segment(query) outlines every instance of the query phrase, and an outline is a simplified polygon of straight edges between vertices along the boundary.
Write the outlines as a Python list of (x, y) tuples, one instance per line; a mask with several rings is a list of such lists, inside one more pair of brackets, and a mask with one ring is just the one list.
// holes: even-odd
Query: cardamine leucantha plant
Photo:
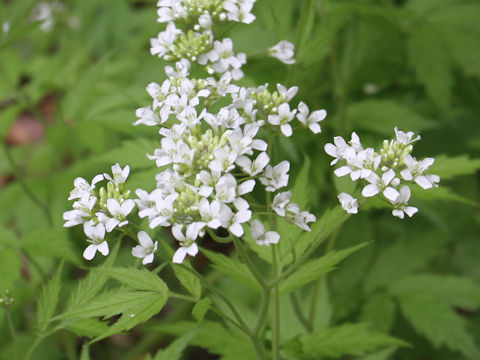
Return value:
[[(479, 358), (474, 335), (480, 289), (472, 280), (452, 274), (475, 272), (462, 259), (475, 258), (475, 252), (443, 238), (469, 233), (441, 220), (448, 207), (432, 207), (431, 200), (448, 200), (472, 206), (475, 202), (452, 193), (448, 187), (454, 175), (468, 174), (480, 166), (477, 160), (436, 154), (453, 150), (432, 145), (442, 134), (432, 120), (412, 115), (406, 104), (430, 115), (436, 112), (419, 101), (421, 89), (403, 78), (385, 84), (372, 72), (362, 72), (361, 61), (370, 62), (378, 49), (365, 39), (382, 32), (377, 17), (394, 23), (413, 49), (419, 18), (408, 17), (422, 8), (411, 5), (364, 5), (335, 1), (201, 0), (159, 0), (155, 12), (142, 2), (110, 2), (108, 12), (96, 12), (105, 24), (120, 23), (137, 31), (107, 30), (104, 40), (86, 45), (94, 60), (109, 41), (117, 45), (109, 56), (95, 64), (77, 91), (56, 93), (68, 131), (74, 128), (89, 146), (65, 154), (70, 170), (38, 186), (27, 179), (19, 184), (33, 204), (31, 222), (39, 223), (35, 210), (45, 212), (49, 228), (23, 237), (17, 248), (9, 232), (0, 241), (4, 263), (15, 268), (16, 251), (23, 261), (22, 277), (41, 287), (35, 312), (18, 286), (0, 286), (0, 334), (3, 314), (6, 336), (13, 340), (4, 354), (10, 358), (38, 358), (213, 359), (315, 359), (348, 358), (372, 359)], [(26, 8), (43, 37), (54, 39), (60, 27), (81, 33), (92, 6), (44, 2)], [(1, 15), (4, 40), (17, 36), (16, 21)], [(60, 142), (59, 125), (45, 118), (48, 140)], [(17, 180), (24, 170), (15, 164), (20, 159), (8, 145), (5, 150)], [(12, 232), (24, 233), (25, 206), (22, 221), (9, 217)], [(128, 138), (119, 149), (106, 153), (99, 134), (107, 144)], [(99, 79), (95, 89), (110, 89), (109, 93), (84, 96)], [(66, 354), (55, 354), (47, 348), (58, 342)], [(436, 104), (438, 94), (426, 83), (425, 90)], [(60, 78), (77, 67), (73, 61)], [(47, 48), (54, 52), (71, 41)], [(29, 323), (36, 333), (26, 336)], [(426, 79), (416, 68), (415, 78)], [(297, 25), (295, 38), (288, 32)], [(30, 92), (17, 101), (29, 100)]]
[[(157, 165), (156, 188), (151, 192), (136, 188), (134, 197), (125, 187), (130, 171), (128, 164), (123, 168), (117, 163), (112, 168), (112, 174), (98, 174), (91, 182), (78, 177), (68, 199), (74, 200), (73, 209), (64, 213), (65, 227), (82, 225), (88, 245), (82, 256), (89, 261), (99, 252), (106, 257), (109, 253), (115, 229), (138, 241), (132, 249), (132, 256), (142, 259), (143, 266), (153, 262), (156, 256), (174, 264), (183, 264), (187, 256), (196, 256), (202, 243), (213, 240), (222, 243), (233, 242), (243, 261), (231, 267), (246, 266), (247, 274), (261, 291), (261, 303), (255, 325), (248, 324), (226, 297), (220, 297), (231, 309), (233, 318), (214, 310), (222, 318), (249, 337), (257, 359), (280, 359), (279, 293), (292, 291), (310, 281), (359, 247), (324, 257), (329, 267), (312, 268), (310, 274), (303, 275), (308, 257), (325, 233), (305, 245), (305, 252), (282, 273), (283, 262), (278, 249), (279, 243), (288, 241), (280, 229), (280, 221), (298, 226), (301, 230), (311, 232), (310, 224), (316, 221), (316, 216), (304, 210), (292, 200), (292, 192), (288, 190), (290, 163), (285, 160), (273, 164), (275, 138), (282, 136), (289, 137), (303, 128), (315, 135), (321, 132), (320, 122), (326, 118), (326, 110), (311, 111), (303, 101), (293, 105), (298, 88), (279, 84), (272, 90), (268, 83), (257, 87), (243, 87), (236, 84), (244, 75), (242, 67), (248, 60), (244, 53), (235, 53), (232, 38), (218, 38), (218, 30), (224, 21), (250, 23), (256, 18), (251, 12), (255, 1), (178, 1), (164, 0), (158, 2), (158, 22), (167, 24), (165, 30), (151, 40), (150, 53), (175, 64), (165, 66), (166, 79), (160, 84), (153, 82), (146, 87), (153, 104), (136, 110), (138, 120), (133, 124), (149, 126), (158, 133), (160, 146), (146, 155)], [(364, 150), (356, 133), (348, 144), (340, 137), (335, 138), (335, 145), (327, 144), (326, 153), (347, 164), (334, 171), (339, 176), (350, 174), (352, 180), (364, 179), (368, 183), (361, 192), (365, 198), (381, 194), (392, 204), (394, 215), (403, 218), (404, 213), (411, 216), (419, 209), (408, 205), (411, 193), (407, 183), (416, 183), (426, 190), (438, 184), (439, 176), (426, 173), (434, 158), (418, 161), (412, 157), (413, 143), (420, 139), (411, 132), (405, 133), (395, 128), (396, 140), (386, 141), (379, 153), (370, 147)], [(275, 278), (269, 280), (262, 274), (249, 253), (251, 245), (271, 247), (271, 262)], [(283, 41), (268, 50), (269, 54), (287, 64), (295, 63), (293, 44)], [(122, 313), (122, 317), (110, 329), (126, 330), (149, 317)], [(338, 196), (343, 208), (349, 213), (357, 213), (357, 200), (343, 192)], [(167, 228), (178, 245), (171, 258), (169, 244), (156, 233), (159, 227)], [(380, 338), (378, 345), (402, 345), (402, 341), (385, 336)], [(207, 252), (206, 256), (219, 267), (224, 260), (222, 255)], [(204, 78), (192, 77), (192, 67), (204, 67)], [(135, 216), (148, 221), (149, 231), (144, 231)], [(271, 345), (266, 344), (265, 329), (271, 332)], [(369, 344), (367, 350), (374, 349), (377, 345)], [(189, 268), (193, 275), (199, 275), (194, 269)], [(247, 236), (255, 242), (248, 245)], [(312, 352), (307, 341), (306, 352)], [(271, 320), (267, 315), (271, 306)], [(169, 295), (165, 285), (164, 296)]]

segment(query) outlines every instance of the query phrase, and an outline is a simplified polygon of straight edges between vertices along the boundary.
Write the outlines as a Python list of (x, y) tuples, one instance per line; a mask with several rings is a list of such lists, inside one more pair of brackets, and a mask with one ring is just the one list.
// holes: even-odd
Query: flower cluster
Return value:
[[(425, 190), (437, 186), (440, 180), (439, 176), (427, 173), (428, 168), (434, 163), (434, 158), (426, 158), (419, 161), (411, 155), (413, 148), (413, 143), (421, 139), (412, 132), (406, 133), (395, 128), (396, 139), (390, 140), (384, 140), (383, 147), (378, 153), (372, 148), (364, 149), (357, 134), (353, 132), (351, 139), (348, 143), (341, 137), (334, 137), (334, 144), (325, 144), (325, 152), (334, 158), (330, 165), (334, 165), (339, 162), (345, 164), (334, 171), (335, 175), (339, 177), (349, 175), (353, 181), (364, 180), (366, 184), (363, 188), (361, 193), (364, 198), (372, 197), (381, 194), (385, 200), (393, 206), (392, 215), (403, 219), (406, 213), (411, 218), (419, 209), (408, 205), (411, 195), (410, 185), (415, 183)], [(341, 193), (338, 197), (343, 208), (349, 213), (354, 214), (358, 212), (358, 201), (349, 194)]]
[[(246, 62), (246, 55), (242, 53), (234, 54), (232, 39), (215, 40), (215, 30), (219, 24), (228, 21), (251, 23), (255, 18), (251, 13), (254, 0), (159, 0), (158, 22), (166, 23), (166, 29), (151, 41), (151, 53), (175, 64), (165, 67), (166, 79), (160, 84), (151, 82), (146, 88), (153, 101), (151, 105), (137, 109), (135, 125), (144, 125), (156, 128), (160, 136), (159, 147), (147, 155), (159, 169), (156, 179), (157, 186), (151, 193), (139, 188), (135, 192), (137, 199), (133, 200), (120, 187), (128, 174), (128, 167), (123, 170), (115, 167), (113, 180), (105, 174), (94, 178), (91, 184), (82, 179), (77, 179), (70, 199), (78, 199), (74, 204), (74, 210), (65, 213), (66, 226), (82, 224), (91, 244), (84, 253), (85, 258), (92, 259), (98, 249), (104, 256), (108, 251), (108, 246), (104, 240), (105, 233), (127, 224), (126, 217), (137, 204), (139, 218), (147, 220), (150, 228), (169, 227), (179, 246), (173, 257), (173, 262), (182, 263), (187, 254), (194, 257), (198, 251), (197, 241), (209, 232), (213, 235), (218, 228), (226, 229), (231, 236), (242, 237), (249, 224), (252, 236), (260, 246), (279, 242), (280, 235), (274, 231), (267, 231), (259, 219), (254, 219), (250, 200), (251, 194), (259, 183), (264, 186), (264, 191), (274, 193), (288, 185), (290, 165), (287, 160), (273, 165), (269, 153), (269, 143), (265, 142), (280, 134), (291, 136), (293, 132), (291, 121), (296, 118), (301, 126), (316, 134), (322, 130), (319, 124), (326, 116), (326, 110), (311, 111), (302, 101), (295, 108), (289, 104), (298, 91), (297, 87), (287, 88), (279, 83), (273, 92), (265, 85), (249, 88), (238, 86), (233, 82), (243, 77), (242, 67)], [(260, 205), (258, 211), (275, 214), (309, 232), (309, 223), (315, 221), (315, 217), (290, 201), (289, 191), (274, 195), (273, 204)], [(151, 262), (157, 246), (145, 231), (138, 232), (139, 244), (132, 249), (132, 255), (143, 259), (144, 264)], [(288, 62), (293, 58), (293, 48), (287, 47), (287, 53), (279, 48), (275, 56)], [(204, 79), (191, 76), (196, 65), (202, 65), (208, 74)], [(103, 179), (108, 179), (107, 190), (96, 192), (95, 185)], [(256, 190), (256, 197), (262, 196), (262, 190)]]
[[(73, 209), (64, 213), (63, 217), (66, 222), (64, 227), (70, 227), (83, 224), (84, 232), (90, 245), (85, 250), (83, 254), (84, 259), (92, 260), (98, 250), (105, 257), (109, 252), (109, 247), (105, 238), (105, 234), (128, 224), (127, 216), (130, 214), (135, 206), (134, 200), (130, 199), (130, 191), (125, 190), (124, 184), (129, 175), (130, 169), (128, 165), (122, 169), (118, 163), (111, 167), (113, 177), (108, 174), (100, 174), (94, 177), (91, 183), (80, 177), (74, 180), (74, 184), (75, 188), (70, 192), (69, 200), (74, 200)], [(108, 180), (106, 187), (101, 187), (97, 190), (96, 185), (104, 180)]]

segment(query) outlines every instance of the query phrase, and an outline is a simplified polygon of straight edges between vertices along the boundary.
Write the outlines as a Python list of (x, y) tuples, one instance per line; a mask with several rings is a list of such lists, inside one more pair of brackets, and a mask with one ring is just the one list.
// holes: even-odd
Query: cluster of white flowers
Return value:
[[(92, 184), (77, 178), (70, 199), (78, 199), (74, 204), (74, 210), (65, 213), (66, 226), (82, 224), (91, 244), (85, 251), (84, 257), (91, 260), (98, 249), (104, 255), (109, 252), (104, 233), (129, 223), (126, 217), (137, 204), (139, 218), (147, 219), (150, 228), (171, 227), (172, 235), (180, 244), (173, 258), (173, 262), (182, 263), (187, 254), (194, 257), (198, 251), (197, 240), (219, 228), (226, 229), (232, 236), (243, 237), (248, 223), (253, 237), (260, 246), (279, 242), (280, 235), (274, 231), (266, 231), (265, 227), (258, 219), (254, 219), (248, 198), (259, 181), (267, 192), (274, 192), (288, 185), (290, 164), (287, 160), (273, 165), (267, 151), (269, 146), (263, 138), (271, 138), (281, 133), (288, 137), (293, 133), (291, 122), (296, 117), (301, 127), (309, 129), (315, 134), (321, 131), (319, 123), (326, 117), (326, 110), (309, 111), (308, 105), (301, 102), (291, 110), (290, 102), (297, 93), (298, 87), (287, 88), (279, 84), (275, 91), (268, 90), (268, 84), (254, 88), (240, 87), (232, 83), (243, 76), (242, 67), (246, 62), (246, 55), (241, 53), (234, 55), (232, 39), (214, 40), (215, 24), (227, 21), (250, 23), (256, 18), (250, 13), (255, 0), (159, 0), (158, 22), (167, 23), (166, 29), (151, 41), (151, 53), (176, 64), (165, 68), (166, 78), (161, 84), (151, 83), (146, 88), (152, 99), (152, 105), (137, 109), (136, 114), (138, 118), (134, 125), (144, 125), (159, 128), (160, 146), (147, 155), (160, 168), (156, 178), (157, 188), (149, 193), (141, 188), (136, 190), (137, 199), (131, 200), (121, 186), (128, 175), (128, 170), (115, 167), (113, 180), (105, 174), (94, 178)], [(308, 223), (315, 221), (315, 217), (290, 201), (289, 191), (275, 194), (273, 203), (258, 210), (275, 214), (305, 230), (310, 231)], [(146, 232), (139, 232), (139, 245), (132, 249), (132, 255), (143, 259), (144, 264), (151, 262), (157, 247)], [(189, 76), (193, 62), (204, 66), (209, 76), (200, 80)], [(95, 192), (95, 184), (104, 179), (108, 179), (107, 190)], [(290, 49), (289, 58), (293, 58), (293, 49)], [(257, 197), (263, 194), (257, 190)]]
[[(410, 185), (415, 183), (425, 190), (437, 186), (440, 180), (439, 176), (425, 173), (434, 162), (434, 158), (426, 158), (419, 161), (411, 155), (413, 148), (413, 143), (421, 139), (412, 132), (406, 133), (395, 128), (396, 139), (390, 140), (384, 140), (383, 147), (378, 153), (372, 148), (364, 149), (357, 134), (353, 132), (351, 139), (348, 143), (341, 137), (334, 137), (334, 144), (325, 144), (325, 152), (334, 158), (330, 165), (335, 165), (338, 161), (345, 164), (334, 171), (336, 176), (341, 177), (349, 174), (352, 181), (365, 180), (366, 184), (363, 188), (361, 193), (364, 198), (372, 197), (381, 194), (393, 207), (392, 215), (403, 219), (406, 213), (410, 218), (419, 210), (415, 207), (408, 205), (411, 195)], [(358, 212), (358, 200), (346, 193), (341, 193), (338, 197), (343, 208), (349, 213), (354, 214)]]
[[(109, 252), (109, 247), (105, 237), (106, 233), (109, 233), (117, 227), (121, 227), (128, 224), (127, 216), (130, 214), (135, 206), (134, 200), (130, 199), (130, 191), (124, 189), (125, 182), (129, 175), (130, 169), (128, 165), (122, 169), (118, 163), (111, 167), (113, 177), (108, 174), (100, 174), (94, 177), (91, 183), (80, 177), (76, 178), (74, 181), (75, 188), (71, 191), (68, 200), (74, 200), (73, 209), (64, 213), (63, 218), (66, 222), (64, 227), (70, 227), (83, 224), (84, 232), (90, 245), (85, 250), (83, 254), (84, 258), (90, 260), (94, 257), (97, 251), (106, 256)], [(101, 187), (97, 190), (96, 185), (104, 180), (108, 180), (106, 187)]]

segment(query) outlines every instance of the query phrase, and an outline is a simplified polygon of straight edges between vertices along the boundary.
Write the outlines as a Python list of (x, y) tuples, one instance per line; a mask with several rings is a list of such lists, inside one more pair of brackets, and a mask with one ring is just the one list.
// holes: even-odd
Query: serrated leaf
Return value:
[(403, 105), (392, 100), (367, 100), (351, 104), (347, 109), (346, 116), (352, 124), (355, 129), (362, 129), (381, 134), (386, 136), (391, 137), (396, 126), (400, 129), (417, 132), (435, 127), (436, 123), (426, 119), (411, 109)]
[(192, 310), (192, 314), (195, 319), (199, 322), (202, 322), (212, 303), (212, 301), (207, 297), (206, 297), (199, 302), (195, 304)]
[(285, 294), (295, 290), (303, 286), (312, 281), (319, 279), (321, 275), (333, 271), (338, 263), (351, 254), (357, 251), (367, 245), (367, 243), (363, 243), (349, 248), (337, 251), (332, 251), (326, 255), (317, 259), (314, 259), (307, 262), (295, 271), (292, 275), (287, 278), (280, 284), (279, 288), (280, 294)]
[(363, 284), (365, 292), (370, 292), (376, 288), (389, 285), (393, 281), (395, 281), (405, 276), (426, 266), (430, 260), (438, 254), (438, 241), (436, 237), (427, 237), (423, 236), (409, 241), (400, 241), (390, 246), (382, 251), (377, 255), (374, 263), (370, 266), (370, 270), (364, 280)]
[(445, 108), (450, 104), (451, 89), (453, 81), (450, 66), (451, 68), (450, 60), (440, 36), (434, 29), (424, 26), (418, 28), (414, 31), (409, 39), (407, 43), (409, 59), (418, 80), (425, 88), (428, 95), (440, 108)]
[(459, 316), (449, 307), (440, 301), (420, 293), (414, 294), (403, 295), (399, 297), (399, 301), (402, 312), (406, 318), (417, 332), (425, 336), (433, 345), (437, 349), (444, 345), (453, 351), (457, 351), (472, 359), (476, 359), (480, 355), (472, 337), (467, 331), (465, 321)]
[(110, 326), (108, 331), (97, 337), (94, 341), (97, 341), (110, 336), (124, 331), (129, 330), (139, 324), (147, 321), (161, 310), (167, 301), (167, 297), (168, 296), (152, 292), (142, 291), (138, 291), (130, 294), (124, 293), (119, 296), (126, 302), (127, 302), (128, 306), (124, 303), (121, 304), (121, 312), (119, 308), (114, 312), (117, 314), (122, 313), (121, 317), (111, 326)]
[(63, 262), (62, 262), (53, 277), (45, 284), (43, 288), (38, 302), (37, 311), (37, 320), (38, 330), (42, 333), (46, 331), (48, 327), (49, 323), (53, 316), (58, 302), (61, 287), (60, 280), (61, 274), (63, 267)]
[(447, 276), (432, 274), (420, 274), (418, 275), (411, 275), (391, 283), (388, 288), (391, 293), (398, 296), (421, 293), (435, 299), (449, 306), (458, 306), (470, 310), (477, 310), (480, 306), (480, 286), (471, 280), (467, 278), (445, 275)]
[(360, 318), (361, 322), (369, 323), (372, 329), (384, 333), (388, 333), (394, 323), (396, 307), (392, 298), (383, 292), (379, 292), (372, 295), (363, 306)]
[[(185, 288), (188, 291), (197, 299), (200, 299), (202, 290), (201, 284), (199, 279), (194, 275), (176, 264), (171, 264), (174, 271), (175, 275), (180, 282)], [(183, 265), (191, 267), (190, 263), (186, 263)]]
[(442, 155), (435, 157), (435, 163), (430, 167), (429, 172), (436, 174), (440, 176), (441, 180), (445, 180), (450, 179), (456, 176), (462, 175), (471, 174), (475, 173), (480, 167), (480, 159), (470, 159), (468, 155), (462, 155), (454, 157), (449, 157), (446, 155)]
[[(91, 271), (86, 277), (78, 281), (77, 286), (73, 290), (67, 302), (65, 313), (69, 312), (82, 307), (89, 303), (103, 289), (108, 277), (98, 272)], [(112, 266), (118, 253), (120, 242), (117, 244), (107, 258), (101, 268), (107, 268)]]
[(255, 290), (260, 290), (259, 286), (253, 277), (250, 273), (246, 266), (239, 261), (228, 257), (222, 254), (202, 249), (202, 253), (213, 263), (213, 267), (217, 269), (223, 273)]
[(345, 324), (300, 337), (305, 354), (312, 356), (327, 356), (336, 358), (346, 355), (363, 355), (368, 352), (386, 346), (406, 346), (407, 344), (403, 341), (387, 335), (369, 330), (367, 324)]
[(165, 283), (161, 278), (146, 269), (124, 268), (112, 267), (114, 268), (99, 268), (95, 270), (108, 276), (116, 280), (125, 285), (137, 290), (146, 290), (160, 293), (166, 295), (168, 291), (167, 285)]
[(184, 350), (188, 345), (197, 332), (196, 329), (185, 334), (174, 341), (164, 350), (159, 350), (156, 354), (153, 360), (179, 360)]

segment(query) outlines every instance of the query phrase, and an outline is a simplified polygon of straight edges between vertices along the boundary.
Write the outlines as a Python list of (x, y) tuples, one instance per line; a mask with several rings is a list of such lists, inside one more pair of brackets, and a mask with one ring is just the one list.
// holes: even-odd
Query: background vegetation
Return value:
[[(480, 2), (476, 0), (322, 0), (258, 0), (253, 12), (258, 18), (252, 25), (237, 25), (229, 31), (237, 50), (250, 54), (243, 83), (250, 86), (268, 82), (300, 86), (299, 96), (313, 108), (326, 108), (329, 114), (318, 137), (299, 131), (291, 140), (281, 139), (281, 157), (293, 162), (293, 183), (305, 188), (304, 199), (319, 217), (337, 203), (336, 192), (352, 190), (349, 182), (334, 178), (322, 146), (336, 135), (347, 137), (355, 130), (369, 146), (393, 136), (393, 126), (422, 133), (422, 140), (416, 147), (416, 155), (437, 157), (432, 172), (441, 175), (440, 188), (414, 194), (420, 213), (404, 221), (392, 217), (389, 210), (373, 200), (329, 239), (319, 254), (334, 246), (343, 248), (368, 241), (370, 245), (345, 260), (336, 271), (302, 288), (298, 297), (307, 325), (318, 330), (345, 323), (370, 323), (371, 329), (405, 340), (411, 347), (390, 347), (365, 355), (364, 360), (398, 359), (421, 360), (479, 359), (480, 340), (479, 191), (480, 145)], [(34, 20), (38, 2), (26, 0), (3, 0), (0, 6), (0, 23), (10, 25), (9, 31), (0, 34), (0, 207), (0, 297), (7, 289), (14, 302), (0, 308), (0, 358), (65, 359), (89, 358), (84, 343), (106, 330), (94, 317), (75, 323), (61, 322), (53, 328), (48, 319), (91, 300), (105, 286), (106, 278), (85, 277), (91, 264), (82, 259), (84, 240), (81, 230), (63, 229), (62, 213), (70, 207), (66, 200), (75, 176), (89, 178), (117, 162), (132, 167), (131, 187), (153, 188), (154, 163), (139, 155), (151, 150), (156, 140), (148, 129), (132, 126), (136, 109), (149, 103), (144, 86), (164, 79), (162, 60), (149, 55), (148, 40), (159, 32), (154, 1), (104, 0), (63, 1), (54, 8), (52, 29)], [(251, 351), (241, 337), (233, 338), (207, 316), (197, 334), (189, 332), (204, 315), (197, 307), (192, 318), (191, 304), (171, 298), (164, 309), (147, 324), (135, 327), (128, 336), (116, 335), (90, 345), (90, 359), (139, 359), (169, 345), (177, 335), (189, 333), (175, 342), (170, 354), (155, 357), (173, 359), (189, 343), (184, 359), (247, 359)], [(295, 317), (289, 296), (282, 297), (282, 336), (288, 345), (282, 350), (286, 358), (322, 359), (361, 355), (344, 349), (356, 348), (369, 333), (360, 325), (323, 339), (323, 352), (299, 355), (297, 336), (305, 325)], [(216, 270), (204, 256), (193, 259), (192, 266), (216, 282), (226, 295), (244, 299), (242, 313), (249, 320), (258, 303), (257, 294)], [(296, 64), (290, 67), (263, 55), (266, 49), (284, 38), (296, 43)], [(119, 248), (116, 265), (134, 265), (128, 245)], [(229, 254), (231, 249), (211, 242), (206, 247)], [(173, 278), (173, 272), (156, 268), (164, 279)], [(97, 258), (93, 263), (98, 266), (105, 260)]]

